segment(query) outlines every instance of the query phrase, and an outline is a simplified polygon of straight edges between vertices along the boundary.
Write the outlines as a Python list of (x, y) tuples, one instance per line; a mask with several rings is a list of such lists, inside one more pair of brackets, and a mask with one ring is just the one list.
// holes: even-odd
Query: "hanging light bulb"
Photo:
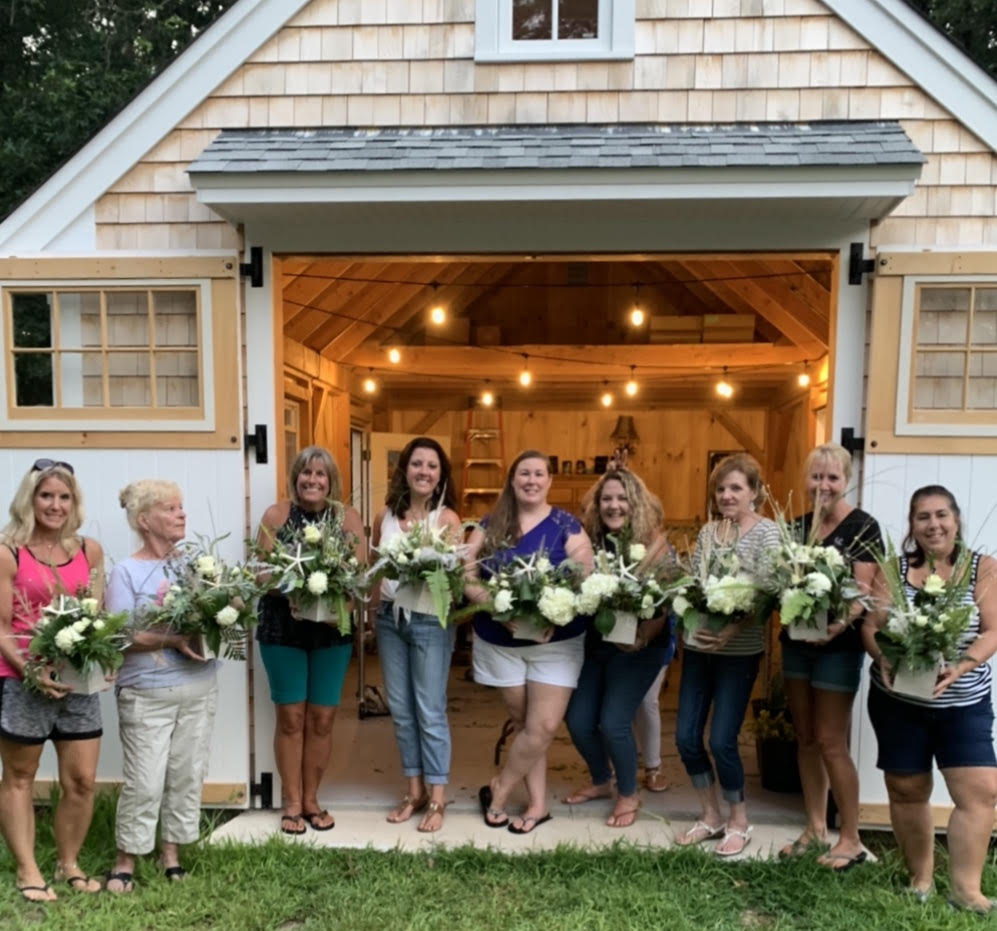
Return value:
[(377, 383), (373, 376), (373, 370), (372, 368), (368, 370), (370, 373), (363, 383), (363, 389), (366, 394), (375, 394), (377, 390)]
[(485, 381), (485, 387), (480, 396), (480, 401), (483, 406), (488, 407), (493, 406), (495, 399), (493, 392), (490, 389), (490, 382), (487, 378)]
[(388, 352), (388, 358), (390, 363), (395, 364), (400, 363), (401, 359), (401, 355), (400, 351), (396, 348), (391, 348)]
[(727, 369), (724, 365), (722, 379), (716, 383), (715, 390), (718, 396), (727, 399), (732, 398), (734, 391), (733, 387), (727, 380)]
[(797, 377), (798, 385), (802, 388), (809, 387), (811, 380), (808, 369), (808, 363), (804, 362), (804, 370)]
[[(446, 313), (444, 307), (440, 304), (434, 303), (429, 314), (430, 321), (437, 326), (442, 326), (446, 321)], [(439, 286), (437, 282), (433, 282), (432, 286), (434, 294), (434, 302), (436, 299), (436, 293)]]
[(638, 327), (642, 326), (645, 320), (645, 314), (639, 303), (639, 284), (634, 284), (634, 302), (630, 314), (630, 322), (633, 327)]
[[(612, 406), (613, 402), (613, 395), (606, 389), (601, 396), (600, 401), (603, 407), (608, 408)], [(608, 381), (604, 381), (604, 387), (608, 390)]]
[(523, 353), (524, 366), (518, 377), (519, 383), (524, 387), (529, 387), (532, 382), (532, 376), (528, 368), (528, 355)]
[(638, 384), (635, 379), (635, 365), (630, 365), (631, 375), (625, 386), (625, 392), (628, 397), (634, 397), (637, 395), (639, 388)]

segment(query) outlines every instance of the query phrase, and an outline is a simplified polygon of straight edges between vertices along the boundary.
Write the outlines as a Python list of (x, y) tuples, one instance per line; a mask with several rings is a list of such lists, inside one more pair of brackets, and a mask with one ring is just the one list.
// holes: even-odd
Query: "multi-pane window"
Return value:
[(511, 37), (513, 41), (565, 40), (596, 39), (599, 34), (599, 0), (512, 0), (512, 18)]
[(6, 343), (9, 361), (8, 396), (11, 409), (54, 410), (168, 410), (175, 413), (202, 407), (202, 370), (199, 295), (197, 288), (162, 288), (108, 289), (96, 288), (11, 290), (6, 293)]
[(918, 411), (945, 411), (978, 412), (997, 410), (997, 285), (922, 285), (917, 288), (917, 309), (914, 353), (912, 407)]

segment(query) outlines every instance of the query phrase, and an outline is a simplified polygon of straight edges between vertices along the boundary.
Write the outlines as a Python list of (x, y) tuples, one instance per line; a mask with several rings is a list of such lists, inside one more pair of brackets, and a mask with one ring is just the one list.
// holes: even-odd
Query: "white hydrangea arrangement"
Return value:
[(128, 611), (109, 614), (102, 610), (98, 600), (82, 589), (76, 596), (56, 594), (50, 604), (42, 609), (41, 616), (34, 626), (29, 646), (29, 657), (24, 669), (24, 683), (30, 687), (39, 688), (39, 678), (45, 667), (52, 667), (58, 677), (83, 694), (110, 687), (105, 677), (120, 668), (127, 639), (123, 629), (129, 620)]
[(251, 605), (260, 592), (254, 574), (245, 566), (225, 563), (217, 554), (217, 546), (225, 536), (212, 541), (198, 536), (195, 541), (179, 546), (175, 556), (166, 563), (167, 583), (156, 602), (143, 609), (139, 622), (142, 627), (165, 628), (186, 636), (201, 636), (204, 645), (216, 656), (240, 660), (246, 659), (248, 633), (257, 622)]
[[(892, 542), (888, 541), (885, 555), (878, 561), (890, 598), (889, 605), (882, 605), (887, 614), (886, 624), (876, 635), (877, 642), (894, 670), (893, 690), (929, 698), (938, 672), (943, 665), (955, 663), (967, 645), (961, 641), (978, 611), (977, 605), (967, 598), (971, 582), (972, 554), (967, 548), (962, 548), (948, 580), (931, 571), (921, 588), (910, 597), (901, 572), (900, 561)], [(923, 690), (915, 684), (908, 690), (905, 686), (904, 678), (921, 679), (920, 673), (927, 676)]]
[(604, 638), (619, 642), (634, 643), (637, 621), (651, 619), (660, 613), (668, 595), (661, 583), (660, 567), (646, 564), (647, 550), (646, 545), (619, 539), (614, 549), (600, 549), (594, 555), (594, 571), (582, 580), (576, 600), (576, 606), (579, 614), (592, 616), (595, 628)]
[(329, 508), (316, 522), (305, 521), (287, 541), (275, 538), (271, 549), (254, 548), (254, 565), (268, 574), (267, 586), (286, 595), (293, 605), (296, 615), (302, 619), (323, 622), (334, 620), (341, 634), (348, 635), (351, 629), (351, 619), (347, 604), (352, 600), (365, 598), (367, 593), (366, 570), (355, 555), (356, 536), (345, 530), (343, 508)]
[(409, 530), (395, 535), (383, 542), (376, 550), (378, 557), (368, 572), (371, 582), (384, 578), (398, 582), (395, 598), (395, 608), (431, 613), (438, 618), (441, 626), (446, 627), (449, 621), (452, 607), (462, 596), (464, 584), (464, 571), (462, 559), (465, 547), (448, 526), (431, 526), (428, 520), (416, 521)]
[(714, 544), (709, 537), (705, 537), (697, 559), (686, 567), (686, 574), (672, 585), (669, 590), (672, 611), (682, 625), (686, 642), (695, 644), (695, 633), (702, 629), (715, 633), (747, 613), (760, 623), (771, 611), (771, 597), (766, 595), (763, 584), (742, 568), (734, 545), (722, 547)]
[(767, 554), (769, 588), (779, 599), (780, 624), (789, 629), (791, 639), (818, 640), (825, 638), (828, 622), (848, 621), (854, 603), (863, 601), (862, 592), (842, 554), (834, 547), (816, 545), (812, 531), (809, 539), (801, 539), (802, 528), (798, 525), (791, 525), (781, 513), (777, 513), (776, 521), (780, 538), (779, 545)]
[(540, 639), (548, 628), (566, 626), (579, 614), (578, 599), (577, 566), (567, 560), (558, 566), (553, 564), (543, 550), (539, 550), (528, 557), (516, 556), (495, 566), (494, 573), (483, 583), (491, 599), (482, 609), (491, 613), (495, 620), (503, 623), (516, 622), (519, 627), (515, 635), (527, 639)]

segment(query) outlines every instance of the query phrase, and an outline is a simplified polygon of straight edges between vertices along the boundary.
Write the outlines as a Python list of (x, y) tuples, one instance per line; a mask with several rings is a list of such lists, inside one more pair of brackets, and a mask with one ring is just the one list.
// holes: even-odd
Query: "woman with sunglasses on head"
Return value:
[(56, 593), (74, 594), (87, 587), (95, 598), (102, 597), (103, 554), (97, 541), (77, 534), (83, 519), (81, 493), (71, 464), (40, 458), (22, 479), (9, 509), (10, 521), (0, 534), (0, 758), (3, 767), (0, 782), (0, 829), (15, 861), (17, 889), (25, 900), (45, 902), (58, 898), (39, 871), (34, 852), (35, 830), (33, 786), (45, 740), (53, 740), (58, 762), (60, 794), (54, 817), (56, 849), (55, 881), (77, 892), (96, 893), (102, 886), (80, 868), (77, 859), (91, 820), (99, 741), (102, 733), (99, 696), (77, 694), (55, 678), (48, 667), (39, 676), (40, 693), (24, 686), (23, 676), (31, 630)]
[[(632, 721), (649, 688), (674, 654), (674, 637), (665, 614), (639, 622), (634, 645), (611, 643), (590, 626), (586, 634), (585, 657), (579, 680), (566, 711), (565, 721), (575, 747), (584, 759), (591, 777), (590, 783), (568, 795), (564, 800), (570, 806), (613, 795), (612, 776), (616, 778), (616, 802), (605, 824), (612, 827), (627, 828), (635, 822), (640, 805), (637, 784), (637, 752)], [(615, 469), (604, 474), (585, 498), (583, 523), (595, 547), (617, 553), (619, 547), (639, 544), (645, 548), (644, 566), (675, 558), (661, 532), (662, 508), (638, 476), (624, 469)]]
[[(378, 649), (386, 692), (402, 763), (402, 773), (408, 784), (400, 804), (386, 817), (390, 823), (401, 823), (424, 811), (417, 830), (428, 834), (442, 829), (451, 756), (450, 730), (447, 715), (447, 684), (456, 628), (444, 628), (435, 614), (401, 608), (394, 602), (399, 583), (385, 579), (381, 584), (376, 619)], [(374, 522), (371, 545), (375, 548), (423, 523), (433, 530), (445, 528), (448, 538), (459, 542), (461, 534), (449, 459), (436, 440), (420, 436), (405, 445), (391, 478), (384, 509)]]
[[(319, 805), (317, 792), (331, 756), (333, 727), (340, 699), (342, 685), (352, 652), (353, 636), (340, 634), (336, 622), (324, 623), (296, 619), (286, 596), (272, 591), (259, 600), (259, 622), (256, 635), (276, 712), (274, 750), (282, 787), (283, 811), (280, 830), (287, 835), (301, 835), (310, 827), (316, 831), (332, 830), (336, 819)], [(363, 562), (365, 553), (363, 527), (358, 511), (341, 503), (342, 488), (339, 470), (327, 449), (311, 445), (299, 451), (288, 471), (288, 498), (269, 507), (263, 516), (256, 541), (261, 548), (272, 549), (276, 540), (287, 541), (308, 523), (317, 523), (335, 512), (342, 512), (342, 531), (352, 536), (357, 560)]]
[(912, 602), (933, 574), (948, 582), (963, 556), (969, 558), (969, 574), (963, 604), (976, 606), (958, 643), (961, 654), (956, 663), (941, 668), (931, 698), (919, 698), (893, 691), (893, 672), (874, 635), (887, 621), (890, 595), (881, 569), (873, 582), (877, 609), (861, 629), (865, 647), (873, 659), (867, 709), (878, 743), (877, 767), (884, 771), (892, 826), (910, 874), (909, 893), (925, 903), (934, 889), (935, 828), (931, 804), (934, 765), (939, 769), (954, 805), (946, 828), (950, 881), (949, 904), (954, 908), (997, 918), (997, 899), (989, 899), (981, 890), (982, 871), (987, 861), (997, 799), (997, 763), (993, 743), (992, 671), (989, 662), (997, 650), (997, 560), (977, 552), (969, 551), (963, 538), (960, 509), (952, 493), (942, 485), (928, 485), (915, 491), (910, 502), (907, 533), (900, 557), (900, 578), (908, 602)]

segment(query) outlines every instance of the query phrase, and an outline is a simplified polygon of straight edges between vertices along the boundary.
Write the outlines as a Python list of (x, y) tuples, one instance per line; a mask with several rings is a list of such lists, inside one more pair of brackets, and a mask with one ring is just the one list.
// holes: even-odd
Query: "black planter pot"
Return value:
[(797, 742), (778, 739), (756, 739), (756, 748), (761, 787), (769, 791), (783, 793), (798, 793), (802, 792), (797, 759)]

